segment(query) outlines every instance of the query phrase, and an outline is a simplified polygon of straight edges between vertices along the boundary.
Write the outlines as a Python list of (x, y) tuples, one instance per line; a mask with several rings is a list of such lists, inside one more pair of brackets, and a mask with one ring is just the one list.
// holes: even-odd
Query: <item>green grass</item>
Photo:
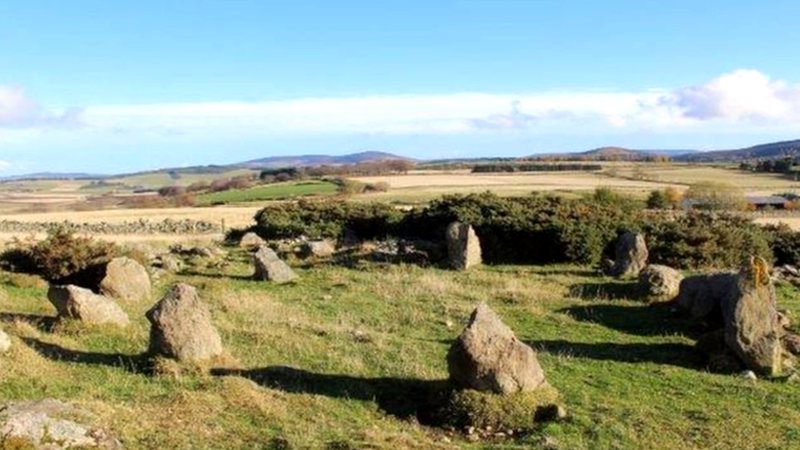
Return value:
[(199, 195), (197, 198), (198, 205), (241, 203), (257, 201), (289, 199), (298, 197), (311, 196), (331, 195), (337, 192), (337, 185), (326, 181), (309, 181), (307, 182), (294, 182), (265, 185), (243, 190), (233, 190)]
[[(763, 380), (753, 383), (736, 376), (707, 373), (692, 350), (694, 329), (662, 308), (654, 308), (624, 297), (627, 287), (578, 266), (486, 266), (464, 273), (428, 268), (361, 263), (354, 268), (325, 265), (297, 267), (301, 282), (278, 286), (246, 280), (250, 270), (243, 253), (232, 264), (224, 270), (201, 267), (157, 282), (156, 291), (162, 293), (175, 280), (193, 283), (209, 306), (229, 354), (215, 373), (226, 376), (193, 374), (152, 376), (126, 368), (147, 347), (148, 325), (144, 317), (149, 303), (122, 303), (134, 323), (126, 330), (109, 328), (83, 329), (74, 325), (48, 330), (45, 318), (54, 314), (42, 288), (26, 283), (0, 285), (0, 309), (3, 326), (15, 342), (13, 350), (0, 358), (0, 399), (58, 398), (83, 404), (129, 448), (277, 448), (286, 441), (294, 448), (508, 448), (539, 448), (546, 442), (559, 449), (784, 449), (800, 447), (800, 384)], [(394, 401), (412, 398), (415, 390), (447, 377), (445, 358), (450, 343), (460, 332), (475, 304), (486, 300), (522, 340), (534, 346), (551, 385), (558, 389), (571, 419), (543, 425), (530, 434), (512, 439), (472, 443), (460, 434), (422, 426), (392, 408)], [(780, 306), (798, 317), (800, 300), (794, 287), (780, 286)]]

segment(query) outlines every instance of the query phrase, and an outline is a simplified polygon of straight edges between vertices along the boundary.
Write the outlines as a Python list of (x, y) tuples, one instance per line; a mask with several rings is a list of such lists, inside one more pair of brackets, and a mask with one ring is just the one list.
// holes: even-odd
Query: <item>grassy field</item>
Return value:
[[(582, 266), (484, 266), (466, 274), (429, 268), (362, 263), (353, 268), (325, 264), (297, 267), (302, 280), (294, 285), (276, 286), (247, 280), (250, 270), (243, 254), (235, 253), (232, 264), (223, 270), (195, 266), (182, 275), (161, 279), (155, 291), (162, 292), (175, 280), (197, 285), (221, 332), (228, 354), (212, 374), (150, 375), (137, 370), (141, 354), (147, 347), (148, 325), (143, 315), (151, 303), (121, 304), (134, 321), (128, 330), (108, 328), (50, 327), (54, 309), (47, 303), (44, 287), (0, 276), (0, 317), (15, 347), (0, 359), (0, 399), (28, 399), (53, 397), (85, 405), (130, 448), (381, 448), (707, 449), (787, 449), (800, 447), (800, 385), (777, 380), (752, 382), (736, 376), (707, 373), (692, 349), (696, 329), (663, 308), (647, 306), (624, 295), (629, 286), (600, 277)], [(524, 436), (473, 443), (462, 435), (420, 425), (391, 406), (398, 400), (413, 401), (415, 391), (447, 376), (445, 358), (449, 345), (460, 332), (473, 306), (486, 300), (524, 341), (537, 348), (549, 381), (559, 390), (570, 417), (564, 422), (546, 424)], [(798, 318), (800, 299), (793, 288), (779, 287), (780, 305)]]
[(197, 198), (198, 205), (244, 203), (257, 201), (278, 200), (308, 196), (322, 196), (335, 194), (337, 190), (337, 186), (331, 182), (323, 181), (309, 181), (307, 182), (298, 182), (282, 183), (265, 185), (243, 190), (233, 190), (199, 195)]

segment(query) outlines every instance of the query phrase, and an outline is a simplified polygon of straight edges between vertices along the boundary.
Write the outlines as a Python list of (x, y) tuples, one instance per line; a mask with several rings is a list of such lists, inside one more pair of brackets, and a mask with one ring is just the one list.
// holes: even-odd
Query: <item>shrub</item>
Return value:
[(354, 180), (346, 179), (342, 178), (338, 178), (333, 181), (338, 185), (338, 191), (341, 195), (348, 196), (364, 193), (367, 187), (367, 184)]
[(653, 190), (649, 195), (646, 202), (647, 208), (652, 209), (665, 209), (670, 206), (668, 198), (665, 192), (661, 190)]
[(374, 203), (349, 203), (342, 201), (316, 201), (300, 200), (299, 202), (270, 205), (258, 212), (255, 217), (256, 225), (255, 229), (258, 234), (266, 239), (293, 238), (304, 235), (313, 238), (339, 238), (345, 229), (349, 229), (362, 238), (368, 239), (385, 237), (391, 234), (403, 213), (388, 204)]
[(471, 426), (481, 429), (491, 428), (497, 430), (530, 430), (536, 426), (537, 418), (542, 411), (555, 406), (558, 399), (558, 392), (553, 388), (548, 386), (529, 392), (521, 392), (509, 395), (501, 395), (470, 390), (459, 391), (455, 390), (451, 392), (439, 413), (441, 422), (454, 428), (461, 429)]
[(673, 267), (692, 269), (713, 267), (718, 268), (729, 268), (738, 267), (745, 258), (754, 254), (772, 260), (772, 255), (767, 234), (762, 228), (745, 217), (733, 215), (691, 212), (672, 220), (657, 220), (649, 222), (643, 227), (647, 240), (651, 262), (668, 265)]
[(796, 266), (800, 265), (800, 233), (794, 231), (784, 223), (779, 225), (769, 225), (764, 228), (768, 238), (775, 260), (775, 265), (792, 265)]
[[(611, 192), (600, 190), (589, 198), (572, 200), (556, 197), (533, 196), (504, 198), (491, 193), (445, 196), (424, 207), (404, 212), (384, 203), (351, 203), (343, 201), (304, 201), (267, 206), (257, 214), (254, 230), (265, 239), (294, 238), (303, 235), (313, 238), (339, 238), (347, 228), (364, 239), (388, 237), (433, 240), (441, 240), (449, 223), (456, 221), (472, 224), (481, 241), (484, 259), (488, 263), (532, 263), (537, 264), (567, 262), (596, 265), (606, 256), (612, 256), (613, 246), (619, 235), (626, 230), (645, 232), (652, 262), (666, 264), (676, 268), (737, 267), (743, 258), (753, 254), (771, 258), (770, 242), (775, 247), (779, 243), (785, 254), (793, 255), (794, 244), (800, 249), (800, 238), (787, 234), (771, 240), (767, 232), (747, 218), (741, 216), (695, 212), (675, 217), (671, 214), (643, 211), (641, 204)], [(780, 256), (785, 259), (797, 256)]]
[(15, 271), (38, 274), (51, 283), (62, 284), (75, 284), (83, 286), (93, 285), (91, 281), (86, 281), (98, 277), (98, 268), (104, 265), (118, 254), (118, 250), (113, 244), (94, 240), (88, 237), (77, 237), (72, 233), (63, 228), (57, 228), (50, 231), (46, 239), (30, 246), (23, 246), (17, 247), (3, 253), (0, 259), (9, 264), (9, 268)]

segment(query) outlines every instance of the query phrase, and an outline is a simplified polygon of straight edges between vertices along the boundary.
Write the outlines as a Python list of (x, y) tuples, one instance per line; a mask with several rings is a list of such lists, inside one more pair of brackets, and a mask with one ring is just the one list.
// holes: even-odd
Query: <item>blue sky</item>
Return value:
[(603, 145), (620, 145), (639, 148), (728, 148), (781, 139), (800, 138), (800, 61), (798, 55), (800, 3), (793, 1), (533, 1), (291, 1), (87, 1), (3, 0), (0, 4), (0, 175), (41, 171), (119, 172), (188, 164), (223, 163), (279, 154), (326, 153), (384, 150), (421, 158), (529, 154), (548, 151), (583, 150)]

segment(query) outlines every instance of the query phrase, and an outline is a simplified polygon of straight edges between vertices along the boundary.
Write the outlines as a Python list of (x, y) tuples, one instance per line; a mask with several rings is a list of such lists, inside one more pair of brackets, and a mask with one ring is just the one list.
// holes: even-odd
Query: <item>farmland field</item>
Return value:
[(232, 203), (241, 203), (270, 200), (278, 200), (309, 196), (318, 196), (331, 195), (336, 193), (337, 187), (335, 184), (325, 181), (310, 181), (306, 182), (297, 182), (272, 184), (241, 190), (233, 190), (214, 193), (203, 194), (197, 197), (197, 205), (227, 204)]

